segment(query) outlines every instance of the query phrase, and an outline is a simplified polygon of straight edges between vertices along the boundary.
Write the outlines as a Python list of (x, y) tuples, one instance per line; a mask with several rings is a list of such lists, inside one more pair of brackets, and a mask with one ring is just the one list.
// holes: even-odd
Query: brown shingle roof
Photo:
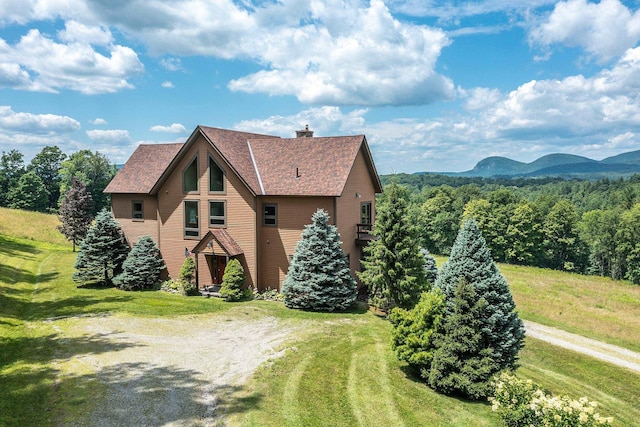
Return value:
[(238, 244), (225, 229), (213, 229), (208, 231), (198, 244), (194, 248), (192, 251), (194, 253), (203, 251), (205, 248), (207, 243), (213, 239), (217, 242), (224, 251), (230, 256), (237, 256), (244, 253), (242, 249)]
[(117, 173), (113, 179), (104, 190), (105, 193), (136, 193), (148, 194), (165, 171), (184, 144), (180, 143), (173, 144), (143, 144), (139, 145), (129, 159)]
[(382, 189), (364, 135), (349, 136), (285, 138), (200, 126), (193, 133), (186, 144), (168, 144), (140, 145), (104, 191), (108, 193), (136, 193), (151, 194), (168, 174), (191, 143), (202, 134), (221, 155), (255, 195), (306, 196), (340, 196), (358, 153), (362, 149), (377, 193)]
[(255, 163), (262, 184), (263, 194), (268, 195), (297, 196), (340, 196), (352, 167), (357, 154), (364, 139), (363, 135), (356, 136), (328, 137), (306, 137), (274, 140), (250, 140), (249, 143), (255, 159)]

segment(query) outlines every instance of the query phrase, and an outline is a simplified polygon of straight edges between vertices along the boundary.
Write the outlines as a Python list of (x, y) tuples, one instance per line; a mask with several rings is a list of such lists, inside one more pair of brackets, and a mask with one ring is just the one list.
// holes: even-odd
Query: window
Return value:
[(210, 155), (209, 160), (209, 192), (224, 192), (224, 171), (218, 165)]
[(199, 237), (199, 221), (198, 217), (199, 203), (198, 201), (184, 201), (184, 235), (186, 238), (193, 237)]
[(141, 201), (132, 201), (132, 219), (135, 220), (144, 220), (143, 202)]
[(183, 193), (198, 192), (198, 157), (196, 156), (183, 172)]
[(209, 225), (212, 227), (218, 227), (226, 225), (226, 205), (225, 201), (209, 201)]
[(277, 226), (277, 204), (263, 204), (263, 225), (268, 226)]
[(360, 223), (363, 224), (371, 224), (372, 222), (372, 203), (370, 202), (364, 202), (362, 203), (361, 204), (361, 216)]

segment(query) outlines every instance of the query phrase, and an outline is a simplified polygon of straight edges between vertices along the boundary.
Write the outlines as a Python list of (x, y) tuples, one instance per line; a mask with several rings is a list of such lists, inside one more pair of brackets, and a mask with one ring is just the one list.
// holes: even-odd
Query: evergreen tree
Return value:
[[(524, 327), (515, 310), (515, 305), (508, 284), (494, 263), (481, 232), (473, 219), (467, 219), (463, 225), (457, 237), (448, 260), (439, 270), (436, 286), (443, 291), (450, 307), (457, 287), (462, 280), (473, 288), (478, 300), (483, 298), (486, 302), (486, 306), (478, 315), (478, 323), (481, 327), (482, 339), (486, 341), (499, 370), (515, 367), (519, 350), (523, 346), (524, 336)], [(452, 311), (448, 309), (448, 314)]]
[(80, 245), (79, 253), (74, 266), (76, 271), (73, 275), (73, 280), (82, 285), (89, 284), (103, 286), (110, 286), (114, 277), (121, 273), (123, 264), (129, 251), (122, 232), (118, 224), (109, 211), (103, 210), (97, 215), (94, 223), (89, 229), (85, 238)]
[(368, 288), (370, 303), (386, 310), (397, 306), (403, 308), (412, 308), (418, 301), (422, 293), (429, 288), (424, 276), (424, 270), (425, 258), (420, 254), (419, 239), (416, 227), (412, 226), (409, 220), (408, 195), (407, 190), (398, 186), (394, 180), (390, 185), (385, 188), (385, 195), (378, 205), (373, 233), (378, 239), (373, 241), (365, 248), (364, 271), (359, 274), (360, 279)]
[(48, 200), (49, 194), (41, 178), (34, 171), (29, 171), (21, 176), (14, 187), (10, 188), (7, 197), (8, 207), (14, 209), (19, 209), (42, 212), (46, 211), (48, 204)]
[(424, 259), (424, 263), (423, 267), (425, 279), (430, 285), (434, 284), (437, 277), (437, 264), (435, 259), (428, 250), (423, 248), (420, 252)]
[(449, 304), (450, 313), (446, 316), (442, 328), (442, 332), (437, 334), (434, 340), (437, 348), (433, 354), (428, 377), (428, 382), (431, 387), (440, 392), (448, 394), (457, 393), (476, 399), (487, 396), (491, 391), (490, 381), (493, 375), (500, 370), (500, 365), (494, 354), (491, 344), (483, 333), (484, 325), (483, 316), (489, 305), (484, 297), (478, 298), (472, 286), (462, 278), (460, 283), (455, 287), (453, 297)]
[(164, 262), (161, 257), (159, 249), (153, 239), (149, 236), (142, 236), (133, 246), (132, 250), (128, 254), (122, 266), (122, 272), (113, 279), (113, 283), (120, 289), (128, 290), (151, 289), (155, 287), (160, 281), (160, 274), (166, 267)]
[(389, 319), (393, 326), (392, 333), (392, 347), (399, 360), (406, 361), (412, 369), (422, 377), (428, 379), (431, 364), (436, 347), (434, 339), (442, 321), (444, 310), (444, 296), (439, 289), (435, 288), (430, 291), (423, 293), (419, 301), (414, 308), (408, 310), (396, 307), (391, 312)]
[(301, 239), (297, 245), (282, 288), (285, 305), (290, 308), (324, 311), (344, 310), (350, 307), (356, 299), (357, 293), (356, 283), (350, 272), (347, 259), (341, 246), (340, 237), (335, 226), (329, 223), (329, 214), (325, 211), (320, 209), (312, 215), (312, 224), (306, 226)]
[(65, 195), (60, 207), (59, 214), (59, 218), (61, 225), (57, 228), (65, 237), (73, 243), (73, 251), (75, 252), (76, 245), (84, 239), (91, 224), (93, 208), (94, 207), (91, 195), (87, 190), (85, 184), (76, 179), (72, 179), (71, 187)]
[(221, 296), (225, 298), (226, 301), (239, 301), (243, 296), (243, 288), (245, 277), (243, 267), (238, 259), (235, 258), (230, 260), (225, 269), (221, 286), (220, 291)]

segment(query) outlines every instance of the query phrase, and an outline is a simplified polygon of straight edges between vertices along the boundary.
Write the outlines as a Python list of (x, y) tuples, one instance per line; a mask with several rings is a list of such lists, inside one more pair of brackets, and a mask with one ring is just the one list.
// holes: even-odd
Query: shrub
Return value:
[(284, 301), (284, 296), (276, 289), (269, 288), (262, 293), (258, 293), (257, 290), (254, 292), (253, 297), (255, 300), (276, 301)]
[(179, 278), (181, 281), (190, 283), (193, 282), (195, 274), (195, 260), (189, 256), (184, 261), (180, 271)]
[(243, 288), (245, 277), (243, 267), (238, 259), (231, 259), (227, 265), (223, 277), (222, 284), (220, 290), (220, 295), (227, 301), (240, 301), (244, 296)]
[(194, 283), (171, 279), (162, 283), (161, 290), (167, 292), (178, 293), (184, 296), (192, 296), (200, 294)]
[(539, 426), (560, 427), (569, 426), (592, 427), (606, 425), (610, 425), (614, 422), (612, 417), (604, 417), (595, 411), (598, 402), (589, 401), (585, 396), (575, 401), (568, 396), (556, 397), (545, 393), (538, 385), (529, 380), (522, 380), (509, 373), (504, 372), (493, 381), (494, 395), (488, 399), (492, 404), (492, 410), (498, 413), (504, 426), (510, 427)]
[(388, 318), (393, 325), (392, 334), (392, 346), (399, 360), (406, 361), (410, 367), (422, 376), (426, 378), (428, 374), (435, 349), (434, 342), (434, 337), (442, 319), (444, 308), (444, 296), (439, 290), (435, 289), (431, 291), (423, 293), (417, 305), (411, 310), (402, 309), (397, 307), (393, 309)]

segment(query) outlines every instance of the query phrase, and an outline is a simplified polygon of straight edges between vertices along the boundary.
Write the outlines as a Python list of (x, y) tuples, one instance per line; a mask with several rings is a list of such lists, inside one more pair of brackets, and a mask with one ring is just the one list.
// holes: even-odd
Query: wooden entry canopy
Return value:
[(191, 252), (195, 254), (196, 272), (196, 285), (199, 289), (199, 278), (198, 255), (201, 253), (210, 254), (225, 255), (229, 258), (238, 256), (244, 253), (242, 249), (225, 229), (214, 229), (208, 231), (205, 235), (191, 251)]

